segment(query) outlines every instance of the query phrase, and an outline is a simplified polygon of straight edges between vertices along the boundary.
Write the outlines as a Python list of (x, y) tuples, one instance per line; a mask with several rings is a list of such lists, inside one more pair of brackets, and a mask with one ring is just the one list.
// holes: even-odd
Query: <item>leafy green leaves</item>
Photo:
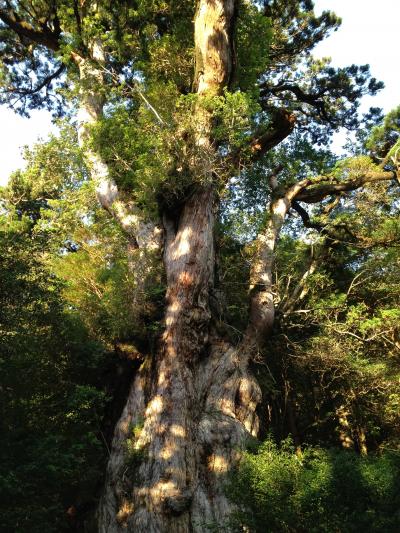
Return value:
[(296, 453), (290, 441), (285, 441), (279, 448), (271, 438), (260, 445), (256, 453), (246, 453), (227, 490), (231, 498), (240, 506), (233, 523), (238, 528), (245, 526), (256, 532), (308, 531), (313, 532), (347, 531), (356, 532), (361, 530), (375, 532), (395, 531), (400, 526), (400, 516), (398, 511), (400, 458), (397, 454), (387, 453), (381, 456), (362, 458), (351, 452), (307, 448)]
[(251, 93), (257, 90), (256, 85), (262, 73), (266, 70), (269, 60), (269, 49), (272, 37), (272, 32), (271, 21), (257, 6), (250, 2), (241, 1), (239, 4), (236, 25), (236, 47), (237, 55), (235, 69), (235, 76), (234, 85), (237, 85), (243, 91), (248, 91)]
[(103, 446), (99, 439), (100, 425), (106, 398), (99, 384), (97, 376), (105, 360), (105, 353), (101, 345), (89, 338), (80, 321), (72, 314), (61, 298), (62, 283), (46, 267), (43, 261), (44, 247), (43, 241), (32, 236), (23, 221), (8, 225), (2, 221), (0, 228), (0, 304), (1, 308), (0, 333), (0, 367), (2, 376), (1, 399), (1, 468), (0, 477), (1, 509), (0, 529), (11, 531), (63, 531), (68, 529), (66, 510), (71, 504), (91, 507), (93, 491), (101, 474), (104, 457)]

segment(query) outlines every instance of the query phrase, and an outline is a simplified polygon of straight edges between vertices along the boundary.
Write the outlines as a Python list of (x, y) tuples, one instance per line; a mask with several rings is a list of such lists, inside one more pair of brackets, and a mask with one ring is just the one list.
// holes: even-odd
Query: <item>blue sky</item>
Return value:
[[(331, 56), (334, 66), (345, 66), (353, 63), (358, 64), (370, 63), (372, 75), (384, 82), (386, 87), (375, 98), (365, 97), (363, 103), (364, 110), (371, 106), (382, 107), (386, 112), (400, 104), (400, 70), (398, 66), (400, 4), (398, 0), (332, 0), (314, 0), (317, 13), (328, 9), (336, 12), (342, 19), (342, 27), (316, 48), (315, 55), (319, 57)], [(19, 117), (3, 106), (0, 106), (0, 184), (6, 183), (10, 172), (20, 167), (23, 163), (21, 155), (21, 147), (32, 144), (40, 137), (44, 140), (50, 132), (55, 130), (48, 112), (34, 112), (30, 119)], [(338, 150), (344, 139), (345, 135), (336, 136), (334, 147)]]
[(342, 24), (339, 30), (317, 46), (315, 55), (319, 57), (327, 56), (331, 57), (334, 66), (345, 66), (351, 64), (370, 64), (373, 76), (385, 83), (385, 88), (375, 97), (365, 97), (363, 103), (363, 111), (372, 106), (382, 107), (386, 113), (400, 104), (399, 36), (400, 0), (335, 0), (315, 0), (317, 14), (324, 10), (332, 10), (342, 18)]

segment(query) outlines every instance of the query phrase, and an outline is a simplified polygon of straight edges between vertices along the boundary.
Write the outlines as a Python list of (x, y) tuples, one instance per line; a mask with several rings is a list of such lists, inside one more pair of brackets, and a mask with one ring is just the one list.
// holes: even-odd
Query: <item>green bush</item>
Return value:
[(242, 531), (245, 525), (251, 532), (330, 532), (380, 532), (384, 533), (400, 531), (400, 453), (388, 452), (378, 456), (362, 457), (353, 452), (335, 449), (310, 448), (296, 453), (290, 441), (285, 441), (280, 447), (269, 438), (254, 452), (246, 452), (239, 466), (232, 476), (228, 486), (228, 495), (239, 507), (233, 519), (233, 530)]
[(104, 446), (100, 437), (101, 423), (107, 398), (99, 376), (103, 376), (107, 363), (107, 353), (99, 342), (89, 337), (77, 314), (68, 308), (61, 295), (62, 283), (50, 273), (41, 259), (42, 244), (21, 230), (22, 224), (16, 223), (14, 231), (1, 225), (0, 220), (0, 373), (1, 377), (0, 398), (0, 531), (6, 533), (60, 533), (89, 520), (95, 510), (98, 487), (101, 483), (106, 459)]

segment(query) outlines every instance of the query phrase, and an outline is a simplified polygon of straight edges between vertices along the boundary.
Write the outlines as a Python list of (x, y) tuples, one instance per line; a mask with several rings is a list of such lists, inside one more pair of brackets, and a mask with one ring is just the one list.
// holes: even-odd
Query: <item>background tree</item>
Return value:
[[(328, 248), (345, 229), (328, 218), (341, 211), (351, 193), (368, 185), (389, 184), (398, 171), (365, 158), (333, 166), (330, 154), (312, 146), (326, 144), (330, 134), (342, 126), (358, 128), (357, 102), (364, 93), (374, 94), (382, 85), (370, 77), (368, 66), (335, 69), (311, 57), (312, 48), (340, 23), (338, 17), (327, 12), (316, 18), (311, 1), (240, 2), (200, 0), (195, 6), (193, 2), (73, 2), (0, 2), (3, 100), (22, 113), (44, 105), (76, 115), (78, 138), (86, 170), (96, 190), (99, 202), (126, 237), (127, 269), (132, 279), (132, 302), (161, 276), (166, 286), (162, 321), (151, 305), (144, 311), (145, 321), (162, 325), (155, 343), (153, 331), (142, 344), (141, 366), (135, 375), (125, 408), (116, 427), (99, 515), (99, 530), (202, 531), (209, 524), (223, 524), (233, 509), (223, 491), (223, 480), (249, 436), (258, 434), (259, 424), (256, 409), (261, 399), (260, 388), (248, 365), (266, 353), (266, 343), (273, 331), (277, 302), (273, 267), (277, 241), (290, 212), (296, 211), (305, 225), (318, 229)], [(242, 252), (222, 223), (217, 225), (220, 204), (228, 192), (239, 199), (252, 194), (266, 205), (261, 217), (254, 216), (248, 249), (248, 317), (242, 317), (238, 336), (228, 334), (221, 295), (225, 290), (217, 266), (224, 261), (222, 233), (236, 256)], [(314, 271), (313, 262), (281, 305), (280, 313), (292, 312), (304, 297), (305, 282)], [(82, 240), (78, 254), (91, 282), (90, 258)], [(321, 204), (320, 220), (313, 220), (303, 205)], [(106, 293), (98, 286), (98, 299), (102, 307)], [(379, 117), (374, 109), (365, 120)], [(134, 324), (128, 336), (136, 336)]]
[(101, 436), (101, 425), (107, 392), (101, 377), (105, 372), (107, 361), (105, 347), (90, 338), (78, 316), (62, 299), (63, 282), (51, 272), (45, 260), (50, 251), (46, 234), (34, 231), (44, 200), (34, 191), (29, 191), (28, 182), (18, 173), (10, 181), (7, 192), (3, 191), (0, 224), (0, 238), (1, 258), (0, 263), (1, 291), (0, 362), (2, 378), (1, 395), (1, 470), (0, 479), (1, 509), (0, 530), (5, 531), (60, 531), (87, 518), (87, 512), (94, 507), (97, 488), (105, 459)]

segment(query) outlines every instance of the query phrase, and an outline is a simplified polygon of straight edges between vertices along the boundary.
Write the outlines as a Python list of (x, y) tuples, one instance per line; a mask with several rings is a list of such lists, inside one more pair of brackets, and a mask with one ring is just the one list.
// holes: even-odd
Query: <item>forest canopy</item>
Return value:
[[(340, 26), (340, 19), (328, 10), (317, 16), (311, 0), (229, 0), (7, 1), (0, 1), (0, 102), (22, 115), (44, 108), (52, 111), (60, 132), (25, 150), (26, 167), (13, 173), (0, 192), (0, 318), (1, 416), (0, 527), (2, 531), (196, 532), (217, 531), (396, 531), (400, 528), (399, 499), (400, 460), (399, 217), (400, 106), (384, 116), (378, 107), (359, 113), (361, 97), (376, 94), (384, 85), (372, 77), (368, 65), (333, 67), (328, 59), (314, 59), (313, 48)], [(345, 155), (339, 156), (330, 149), (332, 135), (343, 128), (354, 133)]]

